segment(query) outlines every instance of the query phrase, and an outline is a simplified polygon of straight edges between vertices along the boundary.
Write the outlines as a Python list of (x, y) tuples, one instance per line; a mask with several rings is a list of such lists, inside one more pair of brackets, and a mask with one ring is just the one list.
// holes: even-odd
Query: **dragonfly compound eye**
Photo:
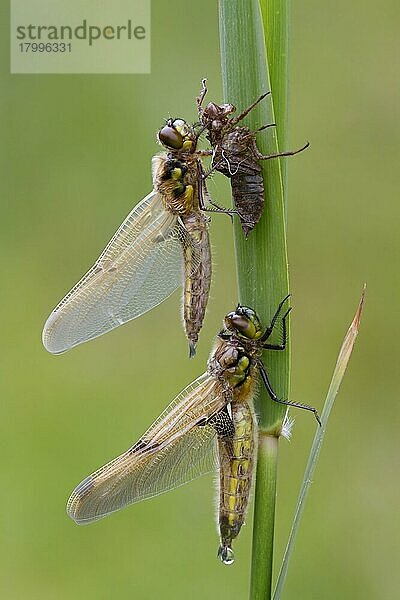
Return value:
[(177, 150), (182, 149), (184, 142), (184, 138), (174, 126), (174, 122), (168, 121), (166, 125), (159, 131), (158, 135), (159, 141), (165, 146)]
[(174, 119), (172, 123), (172, 127), (184, 138), (186, 138), (190, 137), (191, 132), (189, 127), (187, 123), (182, 119)]
[(161, 143), (168, 148), (175, 150), (193, 151), (195, 145), (195, 140), (191, 129), (183, 119), (169, 119), (164, 127), (159, 132), (158, 137)]
[(232, 330), (241, 335), (249, 339), (258, 339), (262, 334), (261, 324), (254, 310), (245, 307), (239, 306), (235, 311), (228, 314), (225, 318), (224, 323), (227, 329)]

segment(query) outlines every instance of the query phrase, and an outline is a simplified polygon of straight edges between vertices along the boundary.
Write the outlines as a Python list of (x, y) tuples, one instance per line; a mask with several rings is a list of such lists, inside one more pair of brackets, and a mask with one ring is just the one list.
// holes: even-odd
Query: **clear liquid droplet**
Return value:
[(221, 545), (218, 550), (218, 554), (217, 555), (224, 564), (229, 565), (233, 564), (234, 562), (234, 553), (231, 547)]

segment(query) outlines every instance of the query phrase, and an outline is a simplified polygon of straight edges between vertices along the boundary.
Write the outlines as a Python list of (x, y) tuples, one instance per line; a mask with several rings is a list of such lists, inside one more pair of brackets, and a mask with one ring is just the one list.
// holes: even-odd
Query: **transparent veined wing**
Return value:
[(216, 429), (207, 421), (222, 410), (229, 401), (218, 380), (205, 373), (182, 391), (134, 446), (84, 479), (75, 489), (68, 500), (67, 514), (79, 524), (86, 524), (99, 519), (128, 505), (157, 495), (182, 485), (216, 468), (218, 464), (216, 437)]
[(183, 263), (182, 244), (191, 243), (177, 216), (165, 209), (160, 194), (152, 190), (130, 213), (114, 235), (93, 266), (60, 302), (46, 321), (43, 332), (43, 343), (47, 350), (55, 354), (61, 353), (81, 343), (101, 335), (126, 322), (137, 317), (159, 304), (182, 284), (182, 273)]

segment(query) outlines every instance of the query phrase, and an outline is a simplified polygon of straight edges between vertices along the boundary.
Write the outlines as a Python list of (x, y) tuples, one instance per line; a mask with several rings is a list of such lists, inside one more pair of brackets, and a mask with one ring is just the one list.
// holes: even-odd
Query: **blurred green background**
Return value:
[[(187, 361), (187, 346), (180, 323), (179, 293), (137, 321), (55, 358), (41, 347), (41, 328), (50, 310), (88, 268), (128, 211), (151, 188), (150, 159), (159, 150), (154, 136), (164, 117), (181, 115), (191, 121), (196, 118), (194, 99), (202, 77), (208, 76), (210, 98), (221, 100), (216, 1), (152, 0), (152, 74), (147, 76), (49, 75), (9, 75), (8, 3), (2, 0), (1, 73), (1, 203), (2, 325), (1, 394), (0, 597), (6, 599), (165, 599), (247, 598), (252, 514), (236, 546), (236, 564), (228, 569), (216, 560), (214, 479), (209, 475), (178, 490), (126, 510), (89, 527), (81, 529), (65, 516), (65, 503), (71, 490), (84, 476), (131, 445), (178, 392), (204, 370), (212, 340), (226, 311), (236, 304), (232, 242), (229, 219), (216, 215), (213, 219), (214, 278), (208, 313), (195, 360)], [(312, 148), (290, 161), (289, 218), (293, 350), (292, 399), (321, 407), (340, 343), (355, 310), (363, 282), (368, 282), (367, 302), (359, 339), (333, 414), (291, 566), (284, 598), (390, 600), (399, 595), (399, 386), (398, 381), (399, 333), (399, 195), (394, 183), (399, 167), (398, 2), (293, 2), (290, 95), (290, 147), (296, 148), (309, 138)], [(281, 443), (276, 534), (276, 566), (282, 553), (315, 425), (311, 416), (297, 411), (293, 441)], [(227, 204), (229, 189), (218, 175), (209, 186), (214, 199)]]

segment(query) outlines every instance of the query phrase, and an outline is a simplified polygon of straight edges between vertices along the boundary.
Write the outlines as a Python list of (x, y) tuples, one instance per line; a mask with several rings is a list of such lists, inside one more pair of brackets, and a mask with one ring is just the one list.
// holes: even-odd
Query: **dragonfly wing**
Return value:
[(164, 300), (182, 283), (182, 227), (175, 215), (165, 210), (161, 195), (153, 191), (133, 209), (117, 231), (93, 266), (61, 301), (49, 316), (43, 331), (43, 343), (47, 350), (55, 354), (61, 353), (81, 343), (101, 335), (149, 310)]
[(79, 524), (86, 524), (99, 519), (128, 505), (157, 495), (182, 485), (201, 475), (211, 471), (218, 465), (216, 438), (216, 429), (206, 422), (226, 406), (226, 398), (218, 381), (206, 373), (187, 387), (171, 404), (134, 446), (83, 480), (72, 493), (67, 505), (67, 514)]

